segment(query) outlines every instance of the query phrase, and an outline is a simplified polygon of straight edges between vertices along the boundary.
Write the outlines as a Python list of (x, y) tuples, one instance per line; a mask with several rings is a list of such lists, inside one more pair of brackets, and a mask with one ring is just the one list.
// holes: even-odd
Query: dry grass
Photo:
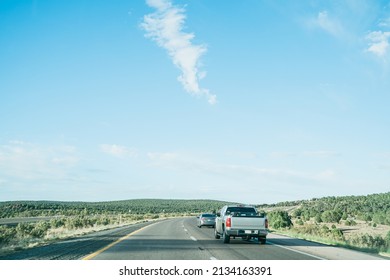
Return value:
[[(63, 226), (58, 228), (50, 228), (43, 238), (32, 238), (16, 239), (9, 244), (0, 247), (0, 257), (11, 253), (15, 251), (45, 245), (61, 240), (73, 237), (82, 236), (91, 233), (115, 228), (134, 224), (139, 223), (145, 222), (154, 219), (150, 219), (146, 220), (136, 220), (124, 222), (120, 224), (118, 223), (116, 224), (102, 225), (84, 228), (74, 229), (68, 229)], [(157, 218), (153, 220), (158, 220)]]
[(367, 234), (374, 236), (378, 235), (384, 238), (386, 235), (390, 230), (390, 226), (378, 224), (375, 228), (372, 224), (373, 223), (367, 223), (363, 221), (356, 221), (357, 224), (354, 226), (348, 226), (343, 223), (343, 221), (340, 225), (336, 224), (337, 228), (338, 228), (343, 231), (343, 233), (346, 239), (354, 235)]

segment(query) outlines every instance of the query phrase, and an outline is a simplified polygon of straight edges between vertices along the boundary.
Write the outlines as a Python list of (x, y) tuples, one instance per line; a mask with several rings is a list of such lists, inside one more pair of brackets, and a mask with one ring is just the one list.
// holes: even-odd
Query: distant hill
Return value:
[[(148, 214), (171, 213), (190, 213), (213, 212), (217, 211), (226, 204), (232, 204), (236, 202), (201, 199), (183, 200), (185, 199), (132, 199), (128, 200), (100, 202), (74, 202), (52, 201), (14, 201), (0, 202), (0, 218), (45, 216), (91, 214)], [(315, 198), (308, 200), (289, 201), (272, 204), (266, 204), (256, 205), (258, 209), (268, 212), (278, 209), (282, 209), (286, 211), (295, 218), (307, 220), (321, 216), (322, 220), (329, 220), (329, 222), (337, 222), (341, 219), (357, 219), (365, 221), (372, 221), (381, 224), (390, 225), (390, 192), (385, 193), (373, 194), (362, 196), (348, 196)]]
[(0, 218), (22, 217), (49, 216), (63, 215), (67, 216), (71, 215), (88, 214), (140, 214), (178, 213), (190, 213), (213, 212), (218, 210), (226, 204), (231, 204), (232, 202), (219, 201), (215, 200), (186, 200), (164, 199), (133, 199), (129, 200), (114, 201), (102, 202), (74, 202), (52, 201), (14, 201), (0, 202)]

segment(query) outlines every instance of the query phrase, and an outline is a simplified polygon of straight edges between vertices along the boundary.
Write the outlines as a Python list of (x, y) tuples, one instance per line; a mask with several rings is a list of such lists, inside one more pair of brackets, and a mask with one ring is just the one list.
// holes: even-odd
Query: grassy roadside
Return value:
[(386, 251), (380, 251), (376, 248), (362, 247), (352, 245), (345, 241), (338, 241), (328, 238), (317, 236), (299, 233), (289, 230), (273, 230), (273, 228), (270, 232), (286, 236), (305, 240), (319, 243), (332, 246), (348, 249), (371, 254), (376, 254), (383, 257), (390, 259), (390, 248)]
[(366, 223), (362, 222), (357, 223), (354, 227), (346, 226), (344, 220), (337, 224), (327, 223), (316, 223), (312, 221), (307, 221), (303, 224), (299, 225), (292, 223), (288, 226), (282, 227), (270, 227), (271, 232), (291, 237), (333, 246), (354, 250), (366, 253), (375, 254), (382, 256), (386, 258), (390, 258), (390, 231), (388, 226), (381, 225), (374, 229)]

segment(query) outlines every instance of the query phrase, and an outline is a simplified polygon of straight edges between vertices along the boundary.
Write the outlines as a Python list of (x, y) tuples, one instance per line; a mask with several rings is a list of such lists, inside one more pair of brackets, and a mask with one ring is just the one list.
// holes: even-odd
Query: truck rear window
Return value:
[(243, 213), (252, 214), (250, 213), (256, 214), (256, 212), (254, 208), (246, 207), (228, 207), (226, 211), (226, 213)]

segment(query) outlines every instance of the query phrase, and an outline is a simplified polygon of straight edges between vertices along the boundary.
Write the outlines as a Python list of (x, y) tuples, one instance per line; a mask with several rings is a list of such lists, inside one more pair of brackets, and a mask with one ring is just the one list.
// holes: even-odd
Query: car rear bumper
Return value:
[(257, 230), (249, 229), (251, 230), (239, 229), (226, 229), (226, 233), (230, 236), (238, 236), (238, 237), (242, 236), (261, 237), (266, 237), (268, 233), (268, 231), (266, 230)]
[(202, 222), (204, 221), (200, 222), (200, 225), (203, 226), (214, 226), (215, 224), (215, 222), (211, 221), (210, 222), (208, 221)]

